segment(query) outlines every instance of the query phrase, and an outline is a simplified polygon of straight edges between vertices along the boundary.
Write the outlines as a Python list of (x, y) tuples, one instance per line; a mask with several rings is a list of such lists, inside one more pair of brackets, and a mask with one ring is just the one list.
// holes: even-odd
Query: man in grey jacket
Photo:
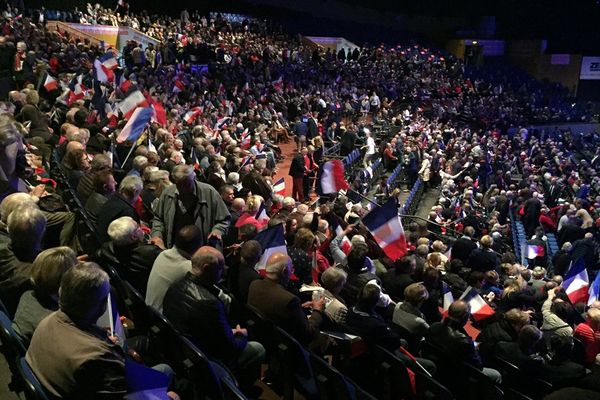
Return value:
[(172, 179), (175, 184), (166, 188), (159, 199), (152, 224), (152, 243), (162, 248), (171, 248), (174, 238), (174, 233), (185, 225), (194, 224), (200, 229), (202, 237), (202, 245), (209, 244), (213, 240), (220, 241), (229, 228), (231, 216), (225, 204), (217, 191), (210, 185), (196, 181), (193, 167), (188, 165), (177, 165), (172, 172)]

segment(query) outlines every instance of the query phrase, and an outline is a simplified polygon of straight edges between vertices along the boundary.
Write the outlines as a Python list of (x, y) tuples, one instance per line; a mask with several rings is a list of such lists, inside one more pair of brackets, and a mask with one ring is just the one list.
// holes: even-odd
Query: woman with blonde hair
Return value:
[(21, 296), (15, 315), (13, 323), (14, 330), (25, 340), (29, 342), (34, 332), (40, 321), (50, 314), (58, 309), (59, 288), (63, 274), (76, 265), (78, 262), (75, 252), (69, 247), (63, 246), (45, 250), (38, 255), (34, 261), (31, 268), (31, 277), (33, 289), (26, 292)]
[(581, 218), (582, 222), (581, 228), (587, 231), (589, 231), (594, 225), (594, 221), (588, 212), (584, 209), (579, 209), (576, 213), (577, 217)]
[[(245, 211), (241, 214), (236, 223), (235, 227), (239, 229), (242, 225), (251, 224), (255, 226), (259, 231), (266, 227), (267, 223), (268, 225), (269, 218), (266, 214), (266, 208), (261, 206), (264, 202), (263, 198), (258, 195), (252, 195), (247, 197)], [(264, 215), (260, 215), (264, 211)]]

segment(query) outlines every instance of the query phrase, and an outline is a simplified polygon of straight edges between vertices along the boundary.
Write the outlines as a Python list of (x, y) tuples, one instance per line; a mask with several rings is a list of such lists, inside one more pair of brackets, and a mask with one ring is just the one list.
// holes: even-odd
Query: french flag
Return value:
[(588, 299), (588, 295), (589, 279), (583, 258), (579, 258), (576, 262), (572, 262), (570, 267), (566, 274), (562, 285), (572, 304), (575, 304), (579, 302), (586, 302)]
[(494, 310), (489, 306), (473, 287), (469, 286), (461, 296), (459, 299), (464, 301), (470, 306), (470, 310), (471, 314), (476, 321), (480, 321), (484, 319), (489, 317), (494, 314)]
[(176, 94), (182, 92), (185, 87), (185, 85), (178, 79), (176, 79), (174, 83), (173, 90), (171, 91)]
[(124, 93), (128, 93), (132, 86), (132, 82), (128, 79), (123, 79), (121, 83), (119, 85), (119, 89)]
[(453, 295), (449, 286), (446, 282), (442, 282), (443, 296), (443, 315), (446, 316), (448, 312), (448, 310), (450, 306), (454, 301), (454, 299)]
[(242, 139), (240, 145), (240, 147), (244, 150), (246, 150), (250, 148), (251, 146), (251, 136), (249, 133), (248, 129), (246, 128), (243, 132), (241, 138)]
[(278, 194), (282, 196), (285, 196), (285, 181), (283, 177), (282, 176), (273, 186), (273, 190), (275, 194)]
[(96, 80), (103, 83), (110, 82), (114, 81), (115, 76), (112, 70), (105, 67), (99, 59), (94, 60), (94, 73)]
[(533, 259), (537, 257), (544, 257), (545, 253), (545, 247), (541, 245), (527, 245), (527, 258), (529, 259)]
[(83, 79), (83, 75), (78, 75), (72, 79), (69, 85), (69, 95), (67, 104), (70, 105), (75, 101), (83, 99), (87, 93), (87, 88), (82, 84)]
[(262, 202), (256, 215), (256, 219), (261, 225), (262, 223), (265, 227), (269, 220), (269, 218), (267, 214), (264, 202)]
[(202, 112), (203, 111), (201, 107), (194, 107), (185, 114), (183, 118), (185, 122), (189, 125), (191, 125), (195, 120)]
[(116, 58), (115, 57), (114, 53), (110, 52), (108, 52), (103, 55), (99, 57), (99, 60), (102, 64), (107, 70), (115, 70), (119, 66)]
[(405, 235), (401, 221), (398, 215), (398, 210), (395, 199), (391, 199), (382, 206), (377, 208), (370, 212), (363, 218), (363, 222), (384, 252), (393, 262), (407, 254), (407, 244)]
[(272, 82), (272, 86), (278, 91), (282, 89), (283, 85), (283, 79), (281, 75), (277, 80), (273, 81)]
[(268, 258), (273, 254), (279, 252), (287, 255), (287, 251), (284, 233), (284, 229), (282, 224), (279, 224), (271, 228), (266, 229), (258, 233), (255, 239), (263, 246), (263, 253), (255, 268), (258, 271), (265, 269)]
[(219, 118), (216, 123), (214, 129), (226, 129), (231, 120), (231, 117), (222, 117), (224, 118)]
[[(345, 234), (342, 239), (342, 241), (340, 245), (340, 249), (344, 252), (344, 254), (348, 255), (352, 248), (351, 242)], [(340, 224), (337, 216), (335, 216), (333, 220), (331, 225), (333, 229), (335, 232), (336, 237), (340, 236), (343, 234), (344, 230)]]
[(164, 127), (167, 123), (167, 117), (166, 112), (162, 104), (156, 101), (153, 98), (149, 97), (147, 99), (154, 112), (153, 115), (152, 120), (157, 123)]
[(119, 109), (123, 115), (125, 119), (129, 119), (132, 115), (136, 108), (141, 107), (146, 103), (146, 99), (140, 90), (135, 90), (129, 94), (126, 98), (119, 103)]
[(600, 296), (600, 271), (596, 276), (595, 280), (589, 288), (588, 294), (589, 294), (587, 305), (590, 306), (593, 302), (598, 300)]
[(50, 92), (54, 90), (58, 89), (58, 81), (48, 74), (46, 74), (46, 78), (44, 83), (44, 87), (47, 92)]
[(337, 193), (341, 190), (345, 190), (349, 188), (349, 185), (344, 176), (344, 166), (342, 160), (329, 160), (323, 166), (323, 171), (321, 177), (321, 185), (322, 193), (325, 194)]
[(138, 107), (133, 113), (131, 117), (128, 121), (124, 128), (122, 129), (117, 138), (117, 142), (122, 143), (125, 141), (135, 141), (139, 138), (146, 127), (150, 121), (153, 115), (153, 109), (149, 107), (144, 108)]

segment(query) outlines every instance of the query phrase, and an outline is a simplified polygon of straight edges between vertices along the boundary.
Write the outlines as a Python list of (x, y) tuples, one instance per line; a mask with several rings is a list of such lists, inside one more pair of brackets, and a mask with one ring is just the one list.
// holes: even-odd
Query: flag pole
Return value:
[(131, 155), (135, 147), (136, 147), (137, 141), (133, 141), (133, 143), (124, 161), (121, 166), (121, 169), (123, 169), (123, 168), (128, 160), (128, 159)]
[(383, 207), (381, 205), (374, 201), (375, 200), (370, 199), (364, 195), (350, 188), (346, 189), (349, 191), (351, 191), (359, 196), (363, 199), (379, 207)]

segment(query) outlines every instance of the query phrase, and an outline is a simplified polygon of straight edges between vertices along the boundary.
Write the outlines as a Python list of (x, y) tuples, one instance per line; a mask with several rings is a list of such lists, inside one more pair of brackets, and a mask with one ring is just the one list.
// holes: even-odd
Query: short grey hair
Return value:
[(140, 172), (148, 163), (148, 161), (147, 157), (141, 155), (137, 155), (133, 160), (132, 168)]
[(295, 207), (296, 203), (295, 199), (292, 197), (285, 197), (283, 200), (283, 206), (287, 208), (288, 207)]
[(254, 163), (254, 168), (261, 171), (265, 169), (266, 167), (266, 160), (264, 159), (257, 159)]
[(84, 262), (68, 270), (63, 276), (60, 287), (59, 296), (59, 301), (60, 309), (66, 314), (76, 323), (83, 318), (94, 308), (100, 305), (105, 299), (98, 297), (101, 288), (109, 282), (109, 276), (98, 265), (92, 262)]
[(227, 183), (230, 184), (238, 184), (239, 182), (240, 176), (239, 178), (239, 173), (235, 172), (230, 172), (227, 177)]
[(325, 233), (329, 227), (329, 223), (328, 221), (324, 219), (320, 219), (318, 223), (318, 231), (322, 233)]
[(14, 209), (9, 215), (7, 220), (8, 230), (11, 238), (17, 238), (21, 241), (30, 239), (30, 241), (41, 240), (46, 228), (47, 220), (42, 211), (39, 208), (26, 205)]
[(14, 120), (11, 115), (5, 114), (0, 114), (0, 146), (8, 146), (16, 142), (20, 139), (20, 134), (17, 126)]
[(149, 176), (148, 181), (153, 184), (156, 184), (162, 181), (168, 181), (169, 179), (169, 172), (166, 170), (155, 170), (157, 171), (152, 171)]
[(30, 195), (26, 193), (18, 192), (19, 193), (14, 193), (4, 198), (0, 204), (0, 218), (3, 223), (7, 223), (9, 215), (17, 208), (21, 207), (30, 206), (28, 207), (38, 208), (37, 204), (33, 200)]
[(335, 267), (330, 267), (324, 271), (321, 275), (321, 281), (325, 289), (330, 291), (340, 287), (344, 285), (347, 279), (348, 275), (346, 271), (341, 268)]
[(143, 183), (140, 177), (134, 176), (126, 176), (122, 181), (119, 186), (119, 193), (120, 193), (128, 198), (133, 200), (134, 195), (139, 195), (143, 188)]
[(173, 168), (172, 173), (172, 178), (174, 182), (178, 182), (183, 180), (187, 178), (194, 177), (194, 171), (192, 166), (188, 165), (178, 165)]
[(117, 245), (125, 245), (130, 244), (135, 242), (135, 239), (133, 237), (133, 233), (138, 229), (138, 225), (136, 221), (132, 218), (128, 216), (123, 216), (111, 222), (108, 227), (107, 233), (111, 240)]

